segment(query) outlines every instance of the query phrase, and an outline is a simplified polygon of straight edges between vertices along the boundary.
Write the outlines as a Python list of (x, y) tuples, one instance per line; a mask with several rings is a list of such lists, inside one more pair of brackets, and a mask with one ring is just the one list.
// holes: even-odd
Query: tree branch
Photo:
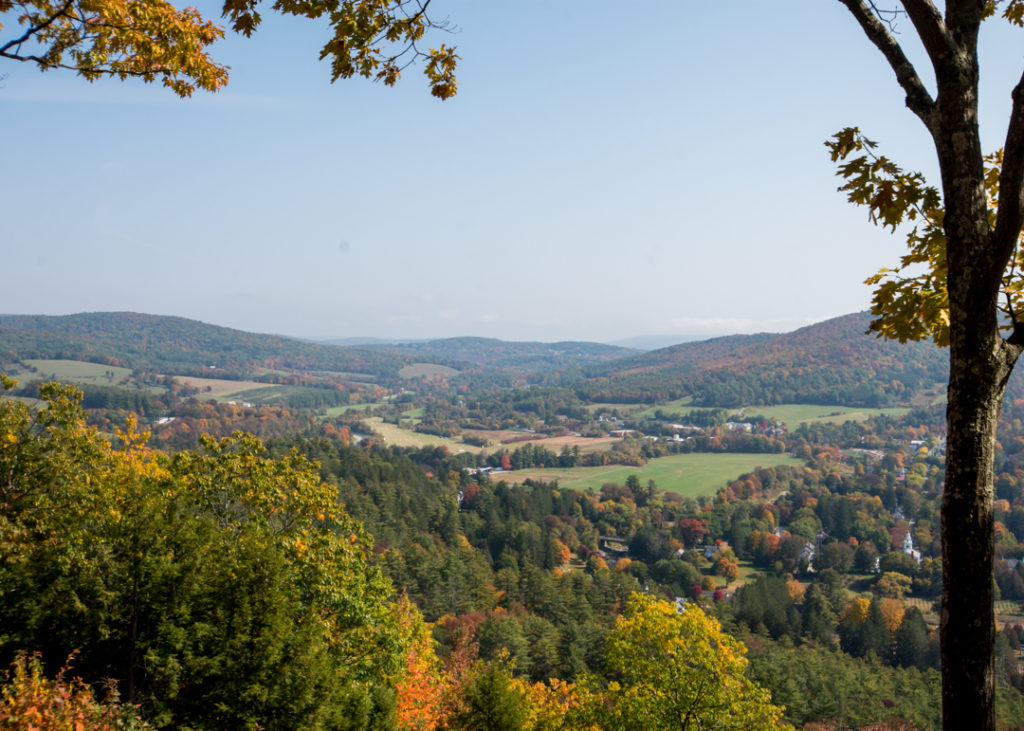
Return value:
[[(849, 9), (861, 26), (867, 37), (881, 52), (895, 73), (898, 83), (906, 94), (906, 106), (923, 121), (926, 126), (934, 135), (938, 131), (935, 102), (921, 81), (914, 66), (905, 55), (901, 47), (876, 14), (871, 6), (862, 0), (838, 0)], [(917, 0), (918, 3), (927, 0)]]
[(1000, 255), (1010, 256), (1024, 225), (1024, 72), (1012, 92), (1012, 105), (1006, 138), (1004, 143), (1002, 167), (1000, 171), (999, 196), (996, 225), (993, 234), (993, 243)]
[(903, 0), (903, 5), (923, 44), (927, 53), (933, 64), (937, 66), (957, 52), (957, 47), (953, 40), (939, 11), (930, 0)]
[[(0, 56), (13, 60), (26, 61), (35, 61), (44, 66), (44, 60), (36, 56), (25, 57), (20, 55), (20, 47), (34, 35), (46, 29), (61, 17), (69, 17), (68, 12), (73, 5), (74, 0), (67, 0), (63, 6), (43, 22), (38, 25), (29, 27), (21, 37), (12, 40), (0, 47)], [(10, 52), (10, 48), (16, 48), (15, 52)]]

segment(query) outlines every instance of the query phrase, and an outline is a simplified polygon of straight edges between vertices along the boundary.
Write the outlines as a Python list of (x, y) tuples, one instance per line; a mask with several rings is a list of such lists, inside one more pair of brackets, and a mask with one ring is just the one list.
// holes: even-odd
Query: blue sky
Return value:
[[(181, 101), (158, 86), (108, 81), (90, 84), (75, 76), (1, 61), (4, 133), (0, 142), (3, 281), (0, 312), (56, 314), (124, 310), (183, 316), (246, 330), (312, 337), (438, 337), (476, 335), (523, 340), (608, 340), (646, 334), (700, 335), (786, 330), (869, 306), (864, 278), (901, 255), (901, 240), (876, 230), (836, 192), (837, 181), (822, 142), (845, 125), (858, 125), (904, 165), (934, 175), (931, 149), (921, 124), (907, 111), (891, 73), (840, 3), (817, 0), (696, 2), (576, 0), (434, 0), (431, 8), (450, 18), (458, 31), (436, 41), (459, 46), (460, 94), (446, 103), (432, 98), (418, 69), (410, 69), (396, 89), (354, 79), (330, 85), (328, 67), (316, 59), (325, 32), (309, 21), (273, 18), (251, 39), (230, 36), (213, 48), (216, 59), (233, 67), (227, 89)], [(1020, 35), (992, 22), (983, 39), (983, 130), (988, 146), (997, 147), (1023, 57)], [(913, 49), (910, 24), (902, 20), (901, 38)], [(198, 3), (205, 15), (217, 18), (217, 4)]]

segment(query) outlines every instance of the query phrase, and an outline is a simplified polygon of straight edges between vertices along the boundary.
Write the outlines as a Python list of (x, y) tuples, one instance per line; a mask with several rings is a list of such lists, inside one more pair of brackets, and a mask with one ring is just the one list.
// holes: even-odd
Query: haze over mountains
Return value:
[(166, 372), (192, 373), (218, 371), (225, 377), (247, 377), (264, 369), (345, 373), (394, 384), (410, 364), (427, 362), (459, 371), (458, 377), (500, 372), (523, 376), (546, 373), (545, 383), (573, 384), (591, 400), (652, 403), (687, 396), (704, 405), (734, 406), (755, 400), (773, 402), (848, 403), (872, 406), (931, 401), (946, 376), (946, 354), (930, 343), (901, 344), (868, 335), (869, 314), (855, 313), (782, 334), (732, 335), (646, 351), (590, 342), (512, 342), (489, 338), (469, 337), (399, 343), (365, 343), (358, 345), (332, 345), (225, 328), (183, 318), (123, 312), (52, 316), (0, 315), (0, 364), (28, 358), (77, 359)]

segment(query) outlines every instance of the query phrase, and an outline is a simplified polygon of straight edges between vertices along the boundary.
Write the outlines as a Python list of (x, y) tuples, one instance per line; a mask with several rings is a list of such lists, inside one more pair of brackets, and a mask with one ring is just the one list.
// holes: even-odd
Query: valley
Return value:
[[(14, 445), (32, 422), (69, 408), (66, 422), (101, 442), (120, 455), (146, 454), (154, 474), (172, 474), (185, 485), (206, 485), (199, 464), (228, 483), (250, 484), (249, 464), (261, 475), (286, 470), (309, 470), (295, 485), (314, 479), (350, 529), (384, 598), (411, 602), (433, 642), (438, 677), (455, 684), (460, 653), (471, 653), (474, 670), (462, 682), (496, 673), (541, 698), (550, 685), (605, 671), (602, 656), (634, 592), (698, 608), (747, 645), (751, 677), (766, 687), (794, 726), (812, 728), (861, 728), (896, 717), (920, 730), (938, 724), (937, 603), (942, 588), (939, 507), (944, 475), (944, 355), (931, 344), (900, 346), (868, 336), (863, 312), (780, 335), (732, 336), (645, 352), (586, 343), (542, 344), (468, 338), (389, 345), (334, 346), (245, 333), (174, 319), (125, 312), (61, 317), (0, 316), (0, 371), (20, 382), (4, 389), (2, 412)], [(1024, 387), (1015, 375), (1004, 406), (996, 480), (999, 714), (1009, 729), (1024, 712), (1024, 443)], [(23, 643), (43, 642), (30, 628), (42, 621), (72, 631), (63, 617), (22, 615), (0, 595), (0, 610), (24, 621)], [(49, 380), (80, 390), (82, 414), (56, 400)], [(184, 662), (154, 629), (147, 637), (172, 663)], [(402, 708), (401, 686), (376, 676), (375, 685)], [(100, 647), (89, 650), (98, 672), (117, 672)], [(27, 565), (7, 578), (28, 588), (34, 580)], [(230, 592), (195, 598), (197, 608), (229, 600)], [(365, 705), (379, 702), (367, 686), (349, 685)], [(66, 456), (68, 466), (102, 451), (92, 447)], [(94, 497), (105, 515), (122, 515), (120, 506)], [(296, 567), (304, 549), (292, 548), (279, 560)], [(139, 493), (134, 511), (164, 499)], [(856, 700), (840, 709), (828, 700), (845, 694)], [(239, 554), (235, 572), (258, 571)], [(168, 712), (190, 719), (188, 707), (172, 703)], [(206, 496), (191, 509), (201, 515), (212, 504)], [(327, 524), (314, 517), (303, 531), (319, 531)], [(181, 632), (195, 631), (178, 608)], [(869, 675), (873, 685), (857, 690), (856, 679)], [(217, 571), (197, 558), (191, 570)], [(121, 467), (106, 465), (95, 474), (116, 474)], [(131, 435), (132, 418), (148, 436)], [(267, 450), (244, 441), (255, 434)], [(392, 626), (381, 616), (372, 631)]]

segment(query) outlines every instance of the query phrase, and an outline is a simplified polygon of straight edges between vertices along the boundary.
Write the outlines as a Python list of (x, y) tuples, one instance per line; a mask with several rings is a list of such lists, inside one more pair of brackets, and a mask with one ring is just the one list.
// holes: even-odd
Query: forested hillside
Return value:
[(657, 403), (690, 395), (696, 405), (733, 407), (754, 403), (789, 403), (854, 404), (873, 407), (910, 403), (923, 392), (945, 382), (948, 367), (945, 353), (928, 342), (902, 344), (868, 335), (869, 313), (857, 313), (809, 326), (790, 333), (730, 336), (670, 347), (587, 369), (588, 380), (577, 389), (594, 401)]
[(193, 373), (217, 369), (230, 374), (247, 374), (258, 368), (339, 371), (393, 378), (409, 360), (382, 353), (361, 349), (318, 345), (290, 338), (251, 333), (180, 318), (123, 312), (119, 313), (86, 313), (64, 316), (0, 315), (0, 363), (30, 358), (84, 360), (139, 369)]
[(576, 368), (591, 364), (618, 360), (637, 352), (629, 348), (586, 342), (509, 342), (492, 338), (464, 337), (391, 345), (369, 345), (363, 347), (421, 360), (436, 360), (463, 363), (469, 366), (480, 366), (526, 372), (531, 372), (567, 368)]

